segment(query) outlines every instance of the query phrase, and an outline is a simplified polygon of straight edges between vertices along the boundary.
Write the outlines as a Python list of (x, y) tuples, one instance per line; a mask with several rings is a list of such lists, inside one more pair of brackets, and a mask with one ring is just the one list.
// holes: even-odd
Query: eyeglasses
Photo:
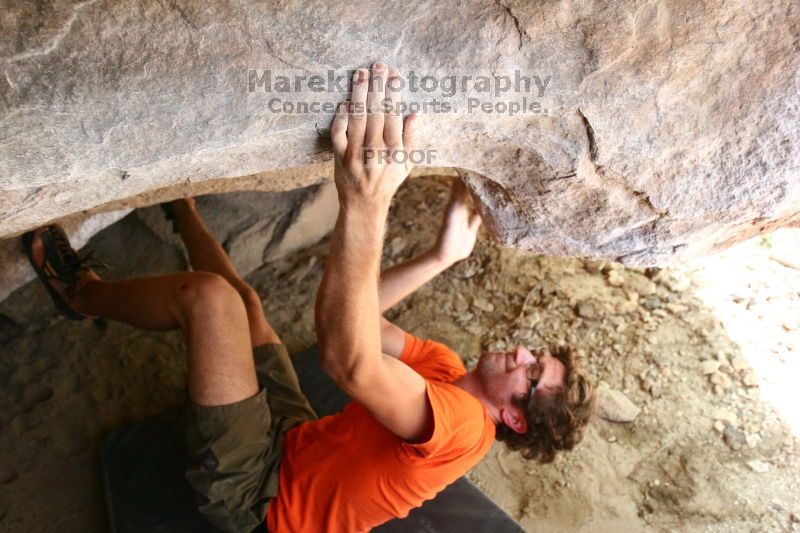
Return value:
[(534, 396), (538, 385), (539, 379), (541, 375), (541, 367), (537, 361), (532, 363), (527, 366), (526, 371), (526, 377), (531, 380), (531, 386), (527, 401), (530, 402)]

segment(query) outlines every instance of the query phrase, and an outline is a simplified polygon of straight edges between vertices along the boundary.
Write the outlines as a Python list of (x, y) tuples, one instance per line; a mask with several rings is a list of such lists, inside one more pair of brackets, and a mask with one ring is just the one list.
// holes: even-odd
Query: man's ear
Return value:
[(513, 407), (502, 408), (500, 415), (503, 423), (517, 433), (524, 434), (527, 430), (527, 422), (523, 411), (519, 408)]

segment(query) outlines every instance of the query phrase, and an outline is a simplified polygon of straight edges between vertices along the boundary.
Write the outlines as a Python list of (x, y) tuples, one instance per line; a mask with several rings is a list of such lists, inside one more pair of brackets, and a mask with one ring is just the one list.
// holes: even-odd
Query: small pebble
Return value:
[(26, 388), (25, 393), (25, 401), (32, 403), (40, 403), (49, 400), (53, 394), (53, 390), (47, 386), (39, 383), (35, 383)]
[(742, 377), (742, 382), (745, 386), (750, 387), (758, 387), (758, 380), (755, 374), (752, 370), (747, 370), (749, 371), (745, 371)]
[(720, 409), (714, 413), (714, 418), (718, 421), (720, 421), (729, 425), (736, 427), (739, 425), (739, 420), (737, 415), (733, 411), (726, 409)]
[(732, 382), (729, 377), (725, 374), (721, 372), (716, 372), (710, 376), (709, 380), (712, 384), (717, 385), (724, 390), (728, 389), (732, 386)]
[(715, 360), (706, 360), (701, 362), (701, 372), (705, 375), (710, 375), (715, 374), (718, 370), (720, 366), (720, 362)]
[(17, 478), (17, 472), (10, 466), (6, 464), (0, 464), (0, 484), (6, 484), (12, 481)]
[(723, 433), (723, 438), (725, 442), (733, 451), (740, 451), (746, 443), (744, 433), (740, 430), (728, 424)]
[(741, 355), (736, 355), (731, 358), (730, 364), (736, 372), (739, 372), (750, 368), (748, 361)]
[(758, 444), (761, 439), (760, 435), (757, 433), (750, 433), (745, 436), (745, 442), (749, 448), (755, 448)]
[(78, 455), (89, 449), (90, 445), (86, 429), (82, 427), (76, 426), (74, 427), (67, 427), (55, 432), (51, 441), (52, 447), (70, 457)]
[(769, 471), (769, 464), (763, 461), (755, 459), (757, 460), (753, 460), (747, 461), (747, 465), (756, 473), (765, 473)]
[(611, 270), (608, 274), (607, 280), (609, 284), (614, 287), (621, 287), (625, 281), (623, 276), (619, 272), (615, 270)]

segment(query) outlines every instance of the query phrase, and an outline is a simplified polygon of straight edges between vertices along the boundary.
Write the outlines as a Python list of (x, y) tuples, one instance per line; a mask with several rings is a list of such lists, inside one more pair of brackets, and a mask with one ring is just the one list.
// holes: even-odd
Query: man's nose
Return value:
[(526, 365), (536, 361), (536, 359), (531, 353), (528, 349), (523, 346), (517, 346), (515, 353), (515, 361), (517, 365)]

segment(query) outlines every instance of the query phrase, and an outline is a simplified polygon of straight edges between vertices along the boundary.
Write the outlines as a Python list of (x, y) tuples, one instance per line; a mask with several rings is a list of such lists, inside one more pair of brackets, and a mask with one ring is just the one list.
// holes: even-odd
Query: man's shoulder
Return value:
[(495, 424), (480, 400), (454, 384), (441, 381), (429, 380), (427, 386), (427, 392), (434, 420), (434, 430), (428, 442), (417, 445), (406, 445), (417, 455), (424, 457), (436, 456), (450, 460), (460, 457), (479, 457), (487, 452), (496, 435)]

